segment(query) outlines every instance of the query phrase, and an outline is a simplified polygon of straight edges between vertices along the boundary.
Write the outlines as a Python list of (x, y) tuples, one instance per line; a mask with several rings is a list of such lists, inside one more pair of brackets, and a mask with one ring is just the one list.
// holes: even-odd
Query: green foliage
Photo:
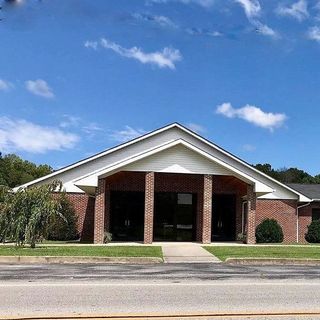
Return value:
[(47, 229), (47, 240), (54, 240), (65, 241), (78, 239), (77, 228), (76, 223), (77, 225), (77, 217), (74, 209), (72, 205), (69, 201), (65, 193), (56, 194), (58, 200), (60, 204), (60, 213), (62, 214), (62, 218), (60, 215), (53, 215), (50, 217)]
[(60, 203), (52, 197), (52, 192), (61, 189), (61, 182), (54, 182), (50, 184), (26, 189), (19, 189), (16, 193), (10, 192), (3, 192), (3, 201), (0, 206), (0, 234), (3, 241), (14, 241), (18, 245), (22, 245), (28, 242), (33, 249), (36, 243), (46, 238), (48, 222), (52, 216), (58, 216), (63, 217), (60, 211), (61, 207)]
[(104, 243), (108, 243), (112, 241), (112, 234), (109, 232), (105, 232), (104, 235)]
[(312, 223), (308, 226), (308, 230), (306, 234), (305, 235), (305, 240), (310, 243), (320, 243), (320, 220), (315, 220), (311, 222)]
[(16, 155), (12, 154), (5, 155), (3, 158), (0, 152), (0, 184), (12, 188), (43, 176), (52, 172), (52, 168), (47, 165), (37, 165), (31, 162), (22, 159)]
[(312, 176), (306, 172), (297, 168), (282, 168), (277, 170), (273, 169), (271, 165), (267, 163), (265, 164), (256, 164), (254, 167), (260, 171), (283, 183), (303, 183), (307, 184), (316, 183), (320, 183), (320, 175)]
[(274, 219), (266, 219), (260, 223), (256, 228), (256, 230), (255, 234), (257, 243), (279, 243), (283, 241), (283, 232), (281, 227), (278, 222)]

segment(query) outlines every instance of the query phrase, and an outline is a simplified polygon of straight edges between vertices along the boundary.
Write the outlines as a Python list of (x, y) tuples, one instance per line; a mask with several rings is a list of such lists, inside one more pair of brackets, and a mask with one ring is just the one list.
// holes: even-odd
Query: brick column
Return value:
[(254, 244), (256, 243), (255, 234), (255, 226), (256, 228), (255, 221), (256, 201), (256, 194), (254, 191), (254, 186), (248, 184), (247, 189), (247, 205), (248, 209), (247, 216), (247, 237), (246, 242), (249, 244)]
[(203, 188), (203, 195), (202, 226), (202, 243), (206, 244), (207, 243), (211, 243), (211, 232), (212, 210), (212, 203), (213, 183), (213, 179), (212, 175), (204, 175)]
[(96, 189), (95, 207), (94, 216), (94, 242), (95, 244), (99, 244), (103, 243), (104, 237), (104, 230), (105, 208), (105, 179), (99, 179), (98, 182), (98, 186)]
[(145, 178), (145, 206), (144, 227), (144, 243), (147, 244), (151, 244), (153, 240), (153, 228), (154, 206), (154, 188), (155, 176), (154, 172), (147, 172)]
[(104, 229), (106, 232), (110, 232), (110, 188), (108, 183), (106, 181), (105, 188), (105, 212), (104, 225)]

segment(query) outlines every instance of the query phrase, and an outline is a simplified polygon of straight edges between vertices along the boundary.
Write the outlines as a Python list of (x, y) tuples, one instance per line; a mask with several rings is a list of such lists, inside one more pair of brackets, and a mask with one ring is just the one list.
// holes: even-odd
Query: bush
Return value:
[(48, 240), (63, 241), (74, 240), (78, 239), (77, 226), (76, 227), (77, 221), (77, 217), (74, 209), (72, 205), (68, 199), (65, 193), (61, 193), (57, 199), (60, 204), (60, 210), (61, 216), (55, 215), (50, 217), (48, 225), (47, 234), (46, 238)]
[(255, 236), (256, 234), (256, 242), (259, 243), (279, 243), (283, 241), (283, 232), (281, 227), (278, 222), (274, 219), (266, 219), (263, 221), (257, 226)]
[(310, 225), (308, 226), (308, 230), (306, 234), (305, 235), (305, 240), (310, 243), (320, 243), (320, 220), (314, 220), (316, 221), (312, 221)]

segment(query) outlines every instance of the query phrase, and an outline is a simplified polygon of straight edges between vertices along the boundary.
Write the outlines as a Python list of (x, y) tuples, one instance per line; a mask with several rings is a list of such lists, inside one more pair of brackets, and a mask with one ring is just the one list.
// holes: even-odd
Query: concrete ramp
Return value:
[(171, 243), (173, 244), (168, 244), (162, 245), (163, 254), (164, 262), (167, 263), (217, 263), (222, 262), (218, 258), (211, 254), (200, 246), (199, 244), (185, 243), (187, 244), (177, 244)]

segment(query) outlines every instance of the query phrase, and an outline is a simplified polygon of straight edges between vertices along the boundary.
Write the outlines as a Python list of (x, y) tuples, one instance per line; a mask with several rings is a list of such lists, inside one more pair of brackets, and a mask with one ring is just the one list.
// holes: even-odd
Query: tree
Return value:
[(61, 182), (54, 182), (47, 185), (38, 186), (26, 189), (21, 189), (14, 193), (9, 191), (2, 193), (3, 197), (3, 201), (0, 206), (0, 234), (3, 241), (9, 240), (14, 242), (18, 245), (24, 245), (24, 243), (28, 243), (34, 249), (36, 242), (40, 241), (46, 237), (48, 223), (51, 217), (58, 216), (62, 219), (65, 219), (61, 213), (61, 205), (59, 201), (52, 196), (53, 191), (61, 190)]
[(5, 155), (3, 158), (0, 152), (0, 185), (4, 185), (12, 188), (18, 186), (35, 179), (39, 178), (52, 172), (53, 171), (51, 167), (47, 165), (37, 165), (31, 162), (22, 159), (16, 155), (12, 154)]
[(300, 169), (291, 167), (292, 168), (281, 168), (276, 170), (272, 168), (271, 164), (265, 163), (267, 164), (258, 164), (254, 165), (255, 168), (262, 172), (283, 183), (304, 183), (308, 184), (313, 183), (320, 183), (320, 175), (312, 176), (306, 172)]

